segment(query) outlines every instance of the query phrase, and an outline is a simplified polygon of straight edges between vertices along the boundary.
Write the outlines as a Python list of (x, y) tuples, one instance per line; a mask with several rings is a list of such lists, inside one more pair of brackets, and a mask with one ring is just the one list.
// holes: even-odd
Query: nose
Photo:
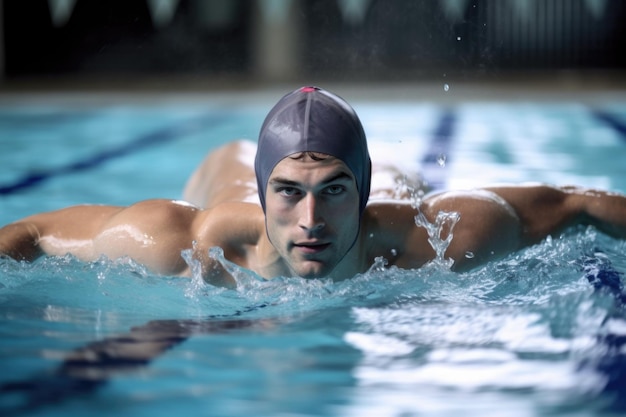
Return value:
[(300, 218), (300, 227), (305, 230), (310, 231), (316, 231), (320, 230), (326, 225), (318, 203), (315, 196), (308, 193), (302, 201), (302, 210)]

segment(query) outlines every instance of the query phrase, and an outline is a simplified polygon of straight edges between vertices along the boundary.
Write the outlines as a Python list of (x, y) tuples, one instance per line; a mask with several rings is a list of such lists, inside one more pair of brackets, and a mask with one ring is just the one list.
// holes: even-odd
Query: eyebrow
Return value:
[[(348, 181), (352, 182), (354, 177), (344, 171), (342, 171), (326, 179), (321, 182), (322, 185), (332, 183), (338, 181)], [(301, 185), (299, 182), (279, 177), (274, 177), (269, 180), (269, 183), (274, 185), (278, 184), (282, 185), (295, 186)]]

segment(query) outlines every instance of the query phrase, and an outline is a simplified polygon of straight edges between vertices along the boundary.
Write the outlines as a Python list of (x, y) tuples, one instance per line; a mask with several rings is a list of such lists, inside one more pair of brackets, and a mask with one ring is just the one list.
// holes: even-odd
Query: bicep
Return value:
[(25, 220), (37, 229), (39, 237), (38, 243), (40, 248), (45, 254), (62, 256), (69, 253), (83, 259), (90, 259), (94, 257), (93, 248), (93, 242), (95, 238), (102, 230), (106, 222), (122, 210), (118, 207), (108, 206), (96, 206), (86, 205), (66, 208), (56, 211), (33, 216)]
[(103, 206), (76, 206), (55, 211), (37, 214), (25, 218), (0, 229), (0, 252), (16, 259), (27, 260), (32, 260), (43, 254), (54, 255), (63, 255), (67, 253), (72, 253), (80, 249), (85, 250), (85, 242), (92, 240), (104, 221), (118, 211), (120, 208)]

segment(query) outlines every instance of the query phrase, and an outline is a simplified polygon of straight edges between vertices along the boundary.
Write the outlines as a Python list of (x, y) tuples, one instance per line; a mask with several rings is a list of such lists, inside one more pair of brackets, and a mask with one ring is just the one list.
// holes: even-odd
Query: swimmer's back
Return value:
[(256, 149), (256, 144), (249, 141), (241, 140), (232, 142), (217, 149), (209, 154), (191, 176), (186, 185), (183, 192), (183, 198), (187, 201), (204, 208), (209, 208), (225, 202), (246, 202), (259, 204), (257, 192), (256, 179), (253, 166)]

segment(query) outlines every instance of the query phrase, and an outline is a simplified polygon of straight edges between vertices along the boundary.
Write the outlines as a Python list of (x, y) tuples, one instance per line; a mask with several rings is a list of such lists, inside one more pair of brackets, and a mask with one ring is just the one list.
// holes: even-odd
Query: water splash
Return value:
[(437, 215), (434, 223), (430, 223), (421, 210), (415, 217), (415, 222), (417, 226), (425, 228), (429, 236), (428, 241), (435, 252), (436, 256), (433, 262), (438, 265), (448, 268), (452, 267), (454, 260), (450, 258), (444, 259), (445, 252), (449, 246), (453, 238), (453, 228), (460, 219), (460, 214), (456, 212), (449, 212), (439, 211)]
[(400, 178), (396, 179), (392, 199), (405, 200), (407, 199), (413, 203), (416, 201), (421, 201), (425, 194), (425, 184), (423, 178), (414, 178), (410, 179), (408, 175), (405, 175)]
[[(453, 229), (460, 219), (460, 214), (456, 212), (446, 212), (440, 211), (437, 215), (434, 223), (430, 223), (421, 210), (422, 205), (425, 193), (423, 188), (409, 182), (406, 177), (396, 184), (396, 193), (399, 189), (405, 195), (410, 195), (411, 207), (417, 210), (418, 214), (414, 218), (416, 226), (425, 228), (429, 237), (428, 242), (436, 253), (436, 257), (432, 263), (449, 270), (455, 261), (452, 259), (445, 259), (444, 255), (453, 238)], [(438, 162), (442, 167), (445, 166), (446, 156), (443, 154), (438, 157)], [(474, 257), (474, 253), (466, 253), (466, 257)]]
[[(554, 405), (572, 407), (571, 397), (593, 401), (607, 384), (600, 379), (612, 374), (604, 371), (607, 364), (623, 365), (620, 351), (607, 357), (612, 335), (622, 338), (626, 324), (609, 294), (595, 291), (580, 267), (580, 259), (587, 253), (604, 252), (621, 271), (626, 270), (625, 244), (590, 229), (578, 229), (567, 235), (546, 241), (470, 272), (457, 274), (431, 264), (417, 270), (404, 270), (387, 265), (381, 256), (368, 271), (340, 282), (281, 277), (269, 281), (227, 262), (218, 248), (209, 253), (234, 272), (239, 285), (234, 289), (218, 289), (204, 282), (190, 252), (185, 252), (194, 276), (191, 280), (136, 273), (133, 266), (104, 260), (86, 264), (70, 258), (44, 258), (32, 264), (0, 259), (0, 317), (10, 337), (3, 342), (15, 355), (5, 357), (3, 367), (24, 356), (22, 347), (51, 344), (69, 350), (75, 347), (77, 334), (82, 342), (100, 338), (158, 318), (202, 318), (202, 322), (226, 317), (261, 322), (268, 318), (291, 320), (287, 326), (276, 325), (260, 337), (257, 331), (238, 330), (236, 337), (199, 338), (196, 342), (183, 345), (176, 358), (186, 357), (200, 371), (214, 372), (204, 360), (232, 351), (235, 359), (249, 341), (249, 349), (267, 352), (260, 367), (251, 367), (250, 372), (292, 363), (284, 355), (303, 350), (307, 359), (325, 361), (329, 350), (345, 349), (350, 356), (359, 356), (359, 362), (348, 367), (345, 375), (368, 387), (367, 395), (399, 395), (414, 402), (416, 392), (425, 392), (423, 399), (441, 407), (460, 397), (483, 404), (496, 398), (525, 400), (549, 397)], [(37, 327), (49, 337), (33, 341), (30, 335)], [(142, 377), (157, 381), (163, 374), (146, 372)], [(450, 225), (441, 227), (440, 241), (445, 240)], [(309, 376), (297, 367), (293, 372), (300, 378)], [(24, 319), (31, 327), (24, 333)], [(235, 348), (227, 350), (229, 339)]]
[(192, 299), (197, 299), (198, 295), (204, 290), (205, 285), (202, 272), (202, 266), (200, 261), (192, 256), (197, 247), (197, 242), (193, 241), (193, 249), (188, 249), (181, 251), (181, 256), (190, 268), (191, 274), (191, 280), (185, 291), (185, 296)]
[(440, 167), (444, 168), (446, 165), (447, 160), (447, 156), (444, 154), (440, 154), (437, 158), (437, 163)]

